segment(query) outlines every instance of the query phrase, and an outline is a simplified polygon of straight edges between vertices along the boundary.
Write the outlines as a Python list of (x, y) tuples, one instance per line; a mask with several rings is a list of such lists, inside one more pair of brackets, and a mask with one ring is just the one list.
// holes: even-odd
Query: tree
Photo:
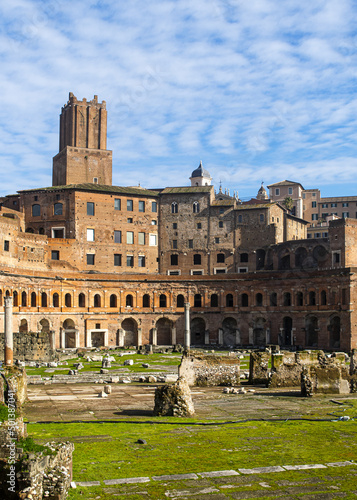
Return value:
[(293, 207), (293, 199), (289, 196), (284, 199), (283, 204), (288, 211), (291, 211)]

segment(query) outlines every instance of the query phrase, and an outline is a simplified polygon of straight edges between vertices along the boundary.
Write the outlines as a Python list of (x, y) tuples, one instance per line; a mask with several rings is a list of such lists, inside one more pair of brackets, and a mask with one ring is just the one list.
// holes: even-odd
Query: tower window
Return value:
[(127, 211), (133, 211), (133, 200), (128, 199), (127, 202)]
[(145, 201), (139, 201), (139, 212), (145, 212)]
[(173, 202), (171, 205), (171, 213), (178, 213), (178, 206), (177, 202)]
[(87, 202), (87, 215), (92, 216), (94, 216), (94, 203), (92, 202)]
[(54, 206), (54, 215), (62, 215), (63, 213), (63, 207), (62, 203), (55, 203)]

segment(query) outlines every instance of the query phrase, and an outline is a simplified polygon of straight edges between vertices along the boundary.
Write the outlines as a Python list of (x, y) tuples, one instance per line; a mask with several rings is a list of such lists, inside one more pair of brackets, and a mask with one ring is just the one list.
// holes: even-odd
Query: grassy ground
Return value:
[[(119, 352), (110, 352), (110, 356), (114, 357), (116, 361), (112, 361), (110, 371), (120, 370), (124, 373), (153, 372), (165, 371), (165, 367), (171, 367), (178, 366), (180, 363), (182, 355), (178, 353), (158, 354), (143, 355), (139, 354), (135, 354), (119, 356)], [(51, 377), (52, 375), (67, 374), (67, 370), (75, 369), (74, 364), (80, 362), (84, 365), (80, 372), (99, 372), (102, 366), (102, 362), (87, 362), (85, 357), (75, 357), (77, 358), (67, 359), (68, 366), (61, 366), (49, 372), (47, 367), (33, 368), (27, 367), (26, 371), (28, 375), (40, 375), (43, 377)], [(124, 365), (124, 361), (131, 358), (135, 363), (132, 365)], [(142, 363), (149, 363), (149, 368), (143, 368)]]
[[(184, 473), (280, 465), (322, 463), (351, 460), (357, 460), (357, 450), (355, 445), (357, 437), (357, 427), (355, 421), (319, 422), (300, 421), (296, 422), (253, 422), (249, 423), (205, 426), (201, 425), (192, 425), (195, 420), (185, 421), (185, 425), (176, 419), (151, 419), (166, 423), (156, 425), (145, 423), (117, 423), (47, 424), (32, 424), (28, 426), (29, 434), (37, 441), (43, 443), (49, 440), (69, 440), (75, 442), (74, 463), (74, 481), (87, 481), (129, 477)], [(140, 445), (135, 442), (140, 438), (146, 440), (147, 445)]]

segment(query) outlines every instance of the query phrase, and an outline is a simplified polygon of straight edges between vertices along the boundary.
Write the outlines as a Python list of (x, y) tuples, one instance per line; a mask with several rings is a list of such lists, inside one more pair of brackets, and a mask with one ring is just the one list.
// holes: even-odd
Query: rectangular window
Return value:
[(127, 218), (127, 223), (131, 224), (132, 222), (133, 224), (133, 218)]
[(320, 238), (321, 237), (321, 233), (314, 233), (314, 238)]
[(248, 272), (248, 268), (246, 267), (238, 267), (238, 273), (244, 273)]
[(88, 229), (87, 227), (87, 241), (93, 242), (94, 240), (95, 242), (95, 234), (94, 229)]
[(95, 261), (95, 254), (87, 254), (87, 265), (94, 265)]
[(145, 201), (139, 201), (139, 212), (145, 212)]
[(51, 253), (51, 259), (54, 260), (59, 260), (59, 256), (60, 254), (58, 250), (53, 250)]
[(201, 223), (197, 223), (197, 227), (196, 225), (197, 229), (201, 229), (202, 228), (202, 224)]
[(316, 195), (315, 191), (314, 193), (313, 191), (312, 196), (315, 197)]
[(340, 262), (340, 252), (333, 252), (333, 263), (335, 264), (339, 264)]
[(122, 255), (120, 254), (114, 254), (114, 266), (121, 266), (122, 264)]
[(178, 265), (178, 255), (176, 254), (172, 254), (170, 258), (171, 265), (174, 266)]
[(178, 248), (177, 244), (177, 240), (172, 240), (172, 247), (173, 249), (177, 249)]
[(129, 244), (134, 244), (134, 232), (130, 231), (127, 231), (127, 239), (126, 243)]
[(193, 239), (189, 239), (188, 242), (188, 246), (189, 248), (193, 248)]
[(157, 220), (152, 220), (151, 223), (153, 225), (157, 225)]
[(306, 199), (306, 193), (303, 193), (302, 197), (303, 195), (303, 199)]
[(242, 223), (243, 221), (243, 216), (242, 215), (238, 215), (238, 223)]
[(157, 246), (157, 234), (149, 234), (149, 246)]
[(4, 251), (9, 251), (9, 242), (8, 240), (4, 240)]
[(281, 189), (277, 188), (275, 190), (275, 195), (278, 196), (280, 195), (280, 190)]
[(145, 256), (140, 256), (139, 254), (138, 259), (138, 266), (141, 267), (145, 267)]
[(328, 215), (328, 213), (323, 213), (321, 214), (322, 218), (326, 218)]
[(331, 208), (336, 208), (337, 207), (337, 203), (331, 203)]
[(215, 243), (217, 244), (220, 243), (220, 238), (216, 237), (215, 239)]
[(227, 269), (225, 268), (214, 268), (214, 274), (225, 274), (227, 273)]
[(260, 222), (264, 222), (264, 214), (260, 214)]
[(157, 202), (152, 202), (151, 205), (151, 211), (156, 213), (157, 211)]
[(314, 221), (318, 220), (318, 214), (312, 214), (312, 220)]
[(114, 230), (114, 243), (122, 243), (122, 232), (119, 230)]
[(323, 203), (322, 206), (322, 208), (328, 208), (328, 203)]
[(177, 223), (173, 223), (173, 229), (176, 230), (177, 228)]
[(169, 270), (168, 269), (167, 274), (173, 276), (177, 276), (181, 274), (181, 270)]
[(344, 218), (348, 218), (349, 216), (349, 212), (342, 212), (342, 217)]
[(133, 200), (128, 199), (127, 202), (127, 211), (133, 211)]
[(316, 208), (316, 204), (317, 202), (316, 201), (312, 201), (312, 208)]
[(145, 245), (145, 233), (143, 232), (139, 232), (138, 235), (138, 244), (141, 245)]
[(114, 210), (121, 210), (121, 199), (114, 199)]
[(63, 215), (63, 207), (62, 203), (55, 203), (54, 206), (54, 215)]
[(219, 221), (219, 228), (223, 228), (224, 226), (224, 225), (223, 221)]
[(94, 207), (94, 203), (92, 202), (87, 202), (87, 215), (92, 216), (94, 216), (94, 211), (95, 211)]
[(127, 255), (127, 267), (134, 267), (134, 256), (131, 255)]
[(288, 189), (288, 194), (291, 195), (293, 194), (293, 189), (294, 188), (290, 187)]
[(191, 275), (203, 275), (203, 270), (191, 270)]
[(349, 206), (349, 203), (347, 202), (343, 202), (342, 204), (342, 208), (343, 206), (344, 208)]

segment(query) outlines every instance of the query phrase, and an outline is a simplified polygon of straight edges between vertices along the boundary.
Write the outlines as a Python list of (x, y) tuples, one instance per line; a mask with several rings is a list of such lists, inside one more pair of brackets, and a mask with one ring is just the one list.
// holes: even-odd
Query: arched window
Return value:
[(311, 306), (315, 306), (316, 304), (316, 293), (314, 291), (310, 291), (309, 294), (309, 305)]
[(117, 296), (115, 294), (111, 294), (110, 299), (110, 307), (112, 308), (116, 308), (117, 306)]
[(196, 265), (201, 265), (201, 255), (199, 254), (194, 254), (193, 259), (193, 264)]
[(58, 309), (59, 305), (59, 295), (58, 293), (54, 293), (53, 296), (52, 300), (53, 304), (53, 307), (57, 307)]
[(276, 292), (272, 292), (270, 295), (270, 306), (274, 306), (273, 307), (277, 306), (277, 294)]
[(31, 295), (31, 307), (36, 307), (37, 305), (37, 297), (35, 292), (32, 292)]
[(300, 306), (299, 307), (303, 306), (303, 292), (299, 291), (301, 292), (297, 292), (296, 297), (296, 306)]
[(181, 294), (180, 293), (177, 297), (177, 308), (183, 308), (184, 306), (184, 296)]
[(263, 295), (261, 293), (257, 293), (256, 296), (256, 306), (262, 306), (263, 304)]
[(198, 307), (198, 308), (202, 307), (202, 296), (199, 294), (195, 294), (194, 299), (194, 307)]
[(174, 213), (178, 213), (178, 206), (177, 202), (173, 202), (171, 205), (171, 213), (176, 214)]
[(249, 303), (249, 301), (248, 294), (244, 293), (241, 296), (241, 306), (244, 307), (248, 307)]
[(217, 263), (224, 263), (225, 261), (225, 254), (221, 253), (220, 253), (218, 254), (217, 255)]
[(199, 213), (200, 209), (199, 204), (199, 202), (195, 201), (193, 204), (193, 213)]
[(55, 203), (54, 206), (54, 215), (62, 215), (63, 213), (63, 207), (62, 203)]
[(32, 216), (35, 217), (40, 216), (41, 214), (41, 206), (39, 204), (36, 204), (32, 205)]
[(78, 307), (85, 307), (85, 302), (86, 302), (85, 298), (85, 294), (84, 293), (80, 293), (78, 297)]
[(70, 293), (66, 293), (65, 296), (65, 307), (72, 307), (71, 302), (72, 304), (72, 298)]
[(42, 292), (41, 295), (41, 307), (47, 307), (47, 294), (44, 292)]
[(290, 292), (285, 292), (283, 296), (283, 305), (286, 306), (291, 306), (291, 296)]
[(18, 295), (17, 291), (14, 291), (13, 294), (13, 305), (14, 307), (18, 307)]
[(325, 290), (322, 290), (321, 293), (321, 305), (327, 305), (327, 295)]
[(226, 307), (233, 307), (233, 295), (231, 294), (227, 294), (226, 297)]
[(159, 298), (159, 306), (162, 307), (167, 307), (167, 298), (165, 294), (161, 294)]
[(216, 294), (212, 294), (210, 300), (210, 306), (213, 307), (218, 307), (218, 295)]
[(101, 296), (99, 294), (95, 294), (94, 297), (94, 307), (96, 308), (100, 308), (101, 306)]
[(133, 296), (129, 294), (129, 295), (126, 296), (126, 307), (133, 307)]
[(21, 295), (21, 306), (23, 307), (27, 307), (27, 294), (24, 290)]
[(27, 228), (25, 232), (27, 233), (34, 234), (34, 229), (30, 227), (28, 228)]
[(42, 332), (49, 332), (50, 328), (50, 325), (48, 320), (47, 319), (43, 319), (40, 321), (41, 331)]
[(146, 308), (150, 308), (150, 298), (149, 294), (145, 294), (143, 297), (143, 307)]

